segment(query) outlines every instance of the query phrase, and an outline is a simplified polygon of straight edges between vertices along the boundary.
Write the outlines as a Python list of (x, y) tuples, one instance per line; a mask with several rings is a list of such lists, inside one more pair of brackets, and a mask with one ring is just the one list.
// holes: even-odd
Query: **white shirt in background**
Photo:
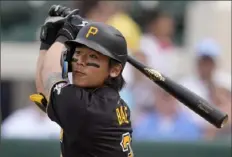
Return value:
[[(54, 122), (50, 120), (46, 114), (39, 111), (39, 107), (37, 110), (36, 106), (31, 106), (17, 110), (6, 119), (3, 123), (1, 128), (2, 130), (2, 138), (27, 139), (59, 139), (60, 132), (60, 128), (59, 125)], [(40, 114), (44, 114), (43, 118)]]

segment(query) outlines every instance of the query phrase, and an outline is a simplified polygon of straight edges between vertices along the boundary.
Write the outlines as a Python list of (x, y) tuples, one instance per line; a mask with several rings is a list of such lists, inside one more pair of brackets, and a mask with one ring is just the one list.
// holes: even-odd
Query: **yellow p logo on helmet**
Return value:
[(91, 26), (88, 31), (86, 35), (86, 38), (88, 38), (90, 34), (95, 35), (97, 34), (98, 30), (98, 28)]

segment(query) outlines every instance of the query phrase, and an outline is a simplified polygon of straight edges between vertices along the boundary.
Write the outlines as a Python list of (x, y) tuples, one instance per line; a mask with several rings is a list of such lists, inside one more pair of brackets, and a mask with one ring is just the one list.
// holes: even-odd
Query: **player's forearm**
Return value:
[(42, 75), (42, 79), (44, 87), (44, 94), (48, 99), (50, 90), (54, 84), (55, 83), (61, 80), (62, 80), (61, 71), (62, 73), (60, 62), (60, 60), (63, 48), (64, 48), (64, 44), (59, 42), (55, 42), (50, 48), (47, 52), (44, 59), (44, 62), (41, 74)]
[(41, 73), (43, 66), (45, 55), (47, 51), (48, 50), (40, 50), (39, 55), (37, 61), (36, 70), (36, 74), (35, 79), (36, 89), (38, 93), (44, 93), (43, 81), (42, 80)]

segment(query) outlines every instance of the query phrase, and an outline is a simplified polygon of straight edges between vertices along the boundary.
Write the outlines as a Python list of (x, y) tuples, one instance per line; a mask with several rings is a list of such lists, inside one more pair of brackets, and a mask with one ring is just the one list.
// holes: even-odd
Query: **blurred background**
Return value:
[(1, 1), (1, 144), (0, 157), (37, 157), (41, 156), (46, 157), (59, 155), (59, 139), (60, 127), (49, 120), (45, 114), (40, 112), (38, 108), (29, 100), (29, 95), (36, 92), (34, 80), (36, 62), (39, 51), (39, 37), (40, 27), (44, 22), (51, 5), (56, 4), (64, 5), (73, 9), (79, 8), (83, 17), (90, 20), (108, 23), (121, 31), (126, 38), (130, 54), (145, 64), (151, 66), (194, 92), (229, 114), (229, 123), (222, 129), (217, 129), (201, 118), (141, 74), (131, 66), (127, 64), (123, 73), (127, 84), (120, 94), (130, 107), (132, 114), (132, 119), (134, 131), (133, 136), (134, 154), (139, 157), (183, 157), (229, 157), (231, 153), (231, 1), (99, 1), (86, 0), (82, 1)]

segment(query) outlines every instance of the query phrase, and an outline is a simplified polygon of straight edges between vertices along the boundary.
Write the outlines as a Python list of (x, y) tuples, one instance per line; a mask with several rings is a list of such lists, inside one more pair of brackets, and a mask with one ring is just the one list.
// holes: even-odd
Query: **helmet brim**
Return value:
[(110, 52), (106, 49), (100, 45), (95, 42), (84, 39), (77, 39), (73, 40), (70, 40), (65, 42), (65, 46), (66, 45), (69, 47), (73, 47), (73, 46), (77, 47), (81, 45), (83, 45), (102, 54), (118, 61), (121, 62), (121, 61), (117, 59), (117, 58), (113, 56), (111, 52)]

